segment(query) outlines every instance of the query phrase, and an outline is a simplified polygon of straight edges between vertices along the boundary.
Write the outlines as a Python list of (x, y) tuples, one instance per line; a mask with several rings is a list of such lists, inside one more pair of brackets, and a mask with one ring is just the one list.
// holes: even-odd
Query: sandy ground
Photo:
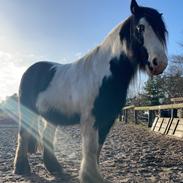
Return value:
[[(117, 122), (108, 137), (102, 152), (100, 162), (101, 171), (105, 178), (115, 183), (121, 183), (125, 182), (134, 183), (150, 183), (154, 182), (165, 183), (183, 182), (183, 141), (162, 136), (149, 131), (148, 129), (138, 125), (127, 125)], [(51, 176), (44, 167), (43, 164), (41, 153), (38, 153), (30, 156), (30, 162), (32, 171), (32, 175), (28, 177), (13, 175), (13, 161), (15, 153), (16, 141), (18, 131), (16, 127), (5, 127), (0, 124), (0, 183), (8, 182), (43, 183), (55, 183), (59, 182), (64, 183), (79, 183), (78, 178), (79, 165), (81, 157), (80, 148), (80, 133), (79, 126), (59, 128), (57, 132), (56, 149), (55, 149), (57, 157), (59, 161), (65, 169), (66, 173), (67, 174), (56, 177)]]

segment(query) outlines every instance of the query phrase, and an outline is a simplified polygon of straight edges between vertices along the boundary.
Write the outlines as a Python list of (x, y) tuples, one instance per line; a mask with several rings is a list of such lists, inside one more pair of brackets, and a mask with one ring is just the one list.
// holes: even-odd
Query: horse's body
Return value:
[[(35, 152), (38, 138), (37, 121), (37, 117), (41, 116), (47, 121), (47, 125), (44, 131), (43, 137), (44, 151), (43, 155), (45, 165), (50, 172), (55, 173), (61, 171), (61, 168), (55, 157), (53, 144), (55, 132), (57, 125), (71, 125), (81, 123), (81, 128), (83, 148), (83, 157), (81, 165), (80, 177), (81, 183), (105, 183), (99, 172), (97, 162), (102, 146), (109, 131), (125, 103), (128, 87), (136, 72), (140, 68), (153, 75), (161, 73), (166, 68), (167, 62), (167, 58), (165, 52), (165, 39), (166, 29), (159, 13), (153, 9), (139, 7), (135, 1), (132, 1), (131, 10), (133, 15), (124, 22), (116, 27), (109, 35), (102, 44), (75, 63), (63, 65), (49, 62), (39, 62), (31, 66), (24, 74), (21, 81), (19, 93), (20, 105), (20, 124), (19, 143), (15, 160), (15, 173), (25, 174), (30, 172), (27, 156), (27, 152)], [(159, 28), (156, 27), (151, 19), (152, 15), (156, 17)], [(141, 16), (143, 9), (144, 13)], [(139, 12), (141, 8), (141, 15)]]

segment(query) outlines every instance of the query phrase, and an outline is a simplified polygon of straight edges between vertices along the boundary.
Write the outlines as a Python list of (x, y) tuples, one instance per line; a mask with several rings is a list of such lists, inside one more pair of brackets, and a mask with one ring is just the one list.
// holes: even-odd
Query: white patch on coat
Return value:
[[(146, 48), (149, 55), (149, 56), (148, 60), (153, 68), (154, 69), (152, 74), (158, 74), (162, 72), (166, 67), (168, 63), (168, 59), (166, 55), (166, 48), (163, 44), (159, 39), (153, 30), (151, 26), (147, 21), (145, 18), (141, 18), (139, 22), (139, 24), (143, 24), (145, 26), (145, 30), (143, 34), (144, 40), (144, 47)], [(156, 58), (157, 60), (157, 64), (159, 65), (154, 65), (153, 63), (153, 59)], [(147, 71), (150, 72), (148, 69), (147, 67)]]

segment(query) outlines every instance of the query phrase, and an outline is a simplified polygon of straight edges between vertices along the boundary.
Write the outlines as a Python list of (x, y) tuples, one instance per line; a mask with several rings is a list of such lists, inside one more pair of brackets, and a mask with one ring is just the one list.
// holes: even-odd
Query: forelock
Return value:
[(151, 26), (155, 33), (158, 37), (161, 42), (166, 46), (166, 38), (168, 33), (164, 22), (161, 14), (156, 10), (152, 8), (142, 7), (140, 8), (140, 13), (138, 19), (142, 18), (144, 17)]

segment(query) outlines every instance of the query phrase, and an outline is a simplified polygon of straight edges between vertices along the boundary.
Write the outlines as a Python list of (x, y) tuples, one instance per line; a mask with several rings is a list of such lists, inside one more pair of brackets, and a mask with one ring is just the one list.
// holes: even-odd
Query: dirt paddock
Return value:
[[(102, 152), (100, 160), (100, 165), (101, 171), (105, 178), (115, 183), (121, 183), (125, 182), (134, 183), (150, 183), (154, 182), (163, 183), (178, 183), (183, 182), (183, 141), (162, 136), (149, 131), (147, 128), (137, 125), (136, 126), (131, 124), (125, 125), (121, 123), (117, 122), (108, 137)], [(15, 152), (17, 133), (17, 128), (12, 126), (6, 127), (0, 124), (0, 183), (8, 182), (10, 183), (14, 182), (23, 183), (58, 183), (56, 182), (65, 183), (79, 183), (78, 178), (79, 165), (81, 157), (80, 148), (81, 150), (80, 141), (80, 133), (79, 126), (69, 127), (63, 127), (58, 129), (57, 134), (56, 147), (55, 151), (58, 159), (64, 168), (66, 173), (57, 177), (51, 176), (44, 167), (43, 164), (41, 153), (38, 153), (30, 156), (30, 161), (32, 172), (31, 176), (25, 177), (13, 175), (13, 161)]]

